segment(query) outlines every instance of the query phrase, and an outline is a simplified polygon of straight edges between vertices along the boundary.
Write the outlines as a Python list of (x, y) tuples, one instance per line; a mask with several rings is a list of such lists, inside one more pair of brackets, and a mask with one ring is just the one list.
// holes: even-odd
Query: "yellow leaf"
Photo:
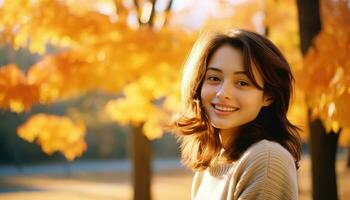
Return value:
[(68, 160), (72, 160), (81, 155), (87, 148), (86, 144), (84, 140), (85, 134), (85, 125), (81, 122), (76, 123), (72, 122), (69, 118), (51, 115), (41, 114), (37, 114), (28, 119), (25, 123), (19, 126), (17, 130), (19, 136), (24, 139), (30, 142), (37, 142), (45, 153), (51, 154), (57, 151), (61, 152), (65, 155)]

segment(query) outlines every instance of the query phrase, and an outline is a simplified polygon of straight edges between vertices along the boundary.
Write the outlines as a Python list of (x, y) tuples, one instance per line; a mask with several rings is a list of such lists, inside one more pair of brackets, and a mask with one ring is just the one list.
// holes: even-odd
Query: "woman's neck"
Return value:
[(236, 137), (238, 130), (236, 129), (221, 129), (219, 133), (220, 137), (220, 141), (222, 146), (225, 150), (228, 149), (230, 149)]

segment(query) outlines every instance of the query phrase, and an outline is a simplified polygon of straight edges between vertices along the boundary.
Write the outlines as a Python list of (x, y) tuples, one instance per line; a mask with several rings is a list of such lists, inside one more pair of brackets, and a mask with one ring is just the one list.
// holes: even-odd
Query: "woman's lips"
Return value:
[(214, 112), (219, 115), (229, 115), (238, 110), (239, 110), (239, 108), (232, 106), (230, 106), (222, 104), (215, 104), (213, 103), (212, 105), (214, 109)]

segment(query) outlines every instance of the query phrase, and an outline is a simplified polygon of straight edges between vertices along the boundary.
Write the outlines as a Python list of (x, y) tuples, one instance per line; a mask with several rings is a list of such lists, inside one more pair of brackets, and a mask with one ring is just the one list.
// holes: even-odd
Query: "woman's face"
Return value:
[[(243, 65), (243, 56), (241, 51), (228, 45), (223, 45), (216, 50), (208, 64), (201, 91), (201, 100), (205, 110), (213, 126), (224, 131), (234, 131), (241, 126), (255, 119), (263, 106), (267, 106), (271, 103), (266, 96), (265, 98), (263, 91), (255, 87), (248, 77)], [(263, 79), (255, 67), (253, 67), (253, 74), (259, 86), (263, 87)]]

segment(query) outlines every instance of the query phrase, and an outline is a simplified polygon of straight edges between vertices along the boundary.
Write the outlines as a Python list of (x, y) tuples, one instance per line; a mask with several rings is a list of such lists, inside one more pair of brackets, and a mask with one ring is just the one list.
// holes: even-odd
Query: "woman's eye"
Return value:
[(216, 82), (221, 80), (217, 77), (213, 77), (211, 76), (206, 79), (209, 80), (207, 81)]
[(246, 81), (238, 81), (235, 83), (239, 86), (249, 86), (250, 84)]

